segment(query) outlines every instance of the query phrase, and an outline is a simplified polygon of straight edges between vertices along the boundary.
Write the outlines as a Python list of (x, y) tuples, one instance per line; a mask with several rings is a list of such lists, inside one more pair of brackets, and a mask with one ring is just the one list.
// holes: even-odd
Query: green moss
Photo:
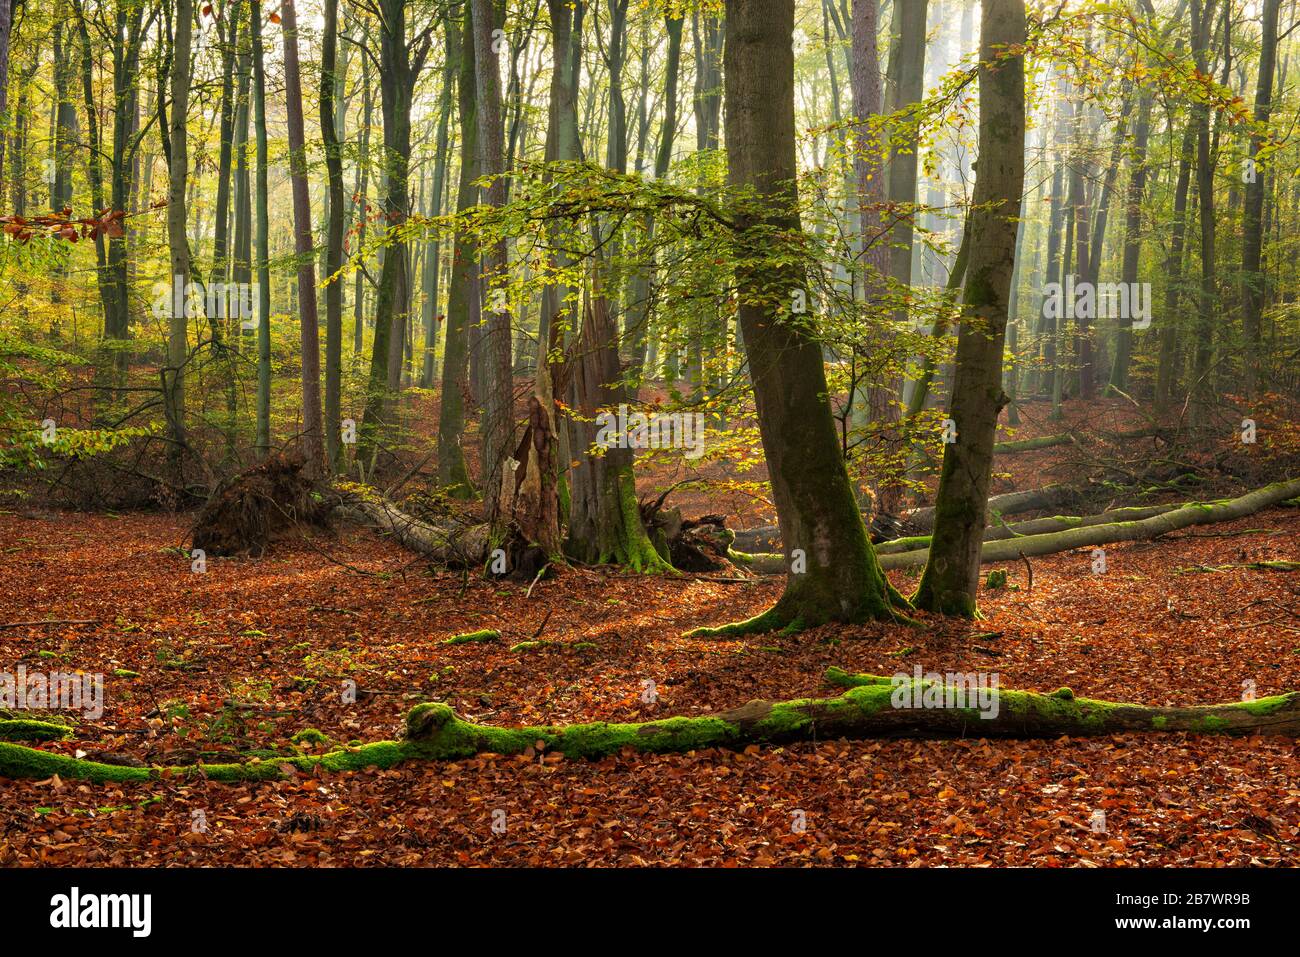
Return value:
[(1294, 694), (1271, 696), (1228, 706), (1240, 708), (1255, 716), (1266, 716), (1274, 713), (1290, 704)]
[(1007, 584), (1008, 573), (1006, 569), (994, 569), (989, 572), (986, 578), (985, 584), (985, 588), (989, 590), (996, 590), (1005, 588)]
[(1152, 718), (1152, 726), (1158, 730), (1162, 730), (1166, 728), (1168, 724), (1168, 717), (1161, 715), (1157, 715)]
[(125, 678), (127, 679), (140, 677), (139, 673), (128, 669), (118, 668), (113, 671), (112, 673), (114, 677)]
[(98, 782), (118, 782), (147, 781), (156, 774), (157, 770), (104, 764), (47, 752), (14, 744), (0, 743), (0, 775), (12, 778), (28, 778), (45, 779), (57, 773), (62, 779)]
[(297, 732), (290, 738), (294, 743), (318, 746), (328, 744), (330, 739), (327, 735), (317, 729), (308, 727)]
[(715, 627), (699, 627), (686, 632), (682, 637), (691, 638), (739, 638), (785, 628), (792, 623), (775, 607), (751, 618)]
[(41, 720), (23, 719), (0, 720), (0, 740), (15, 741), (43, 741), (61, 739), (70, 734), (72, 729), (65, 725)]
[(502, 637), (499, 631), (491, 629), (484, 629), (455, 635), (446, 639), (442, 643), (452, 645), (471, 643), (478, 643), (497, 642)]

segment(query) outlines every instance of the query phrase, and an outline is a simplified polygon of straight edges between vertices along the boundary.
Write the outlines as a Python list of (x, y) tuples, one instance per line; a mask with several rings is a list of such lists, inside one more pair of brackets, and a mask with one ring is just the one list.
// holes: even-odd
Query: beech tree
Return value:
[(972, 617), (976, 614), (979, 564), (998, 415), (1007, 402), (1002, 387), (1003, 351), (1020, 200), (1024, 182), (1025, 82), (1023, 46), (1026, 38), (1025, 0), (985, 0), (981, 29), (979, 84), (980, 121), (978, 167), (971, 214), (969, 258), (949, 415), (954, 425), (953, 439), (944, 446), (930, 554), (913, 602), (920, 609)]

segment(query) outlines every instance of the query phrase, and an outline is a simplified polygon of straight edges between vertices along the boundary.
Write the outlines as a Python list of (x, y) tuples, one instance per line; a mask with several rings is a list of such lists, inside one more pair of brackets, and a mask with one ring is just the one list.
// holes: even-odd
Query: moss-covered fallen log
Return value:
[[(985, 530), (984, 541), (994, 541), (1055, 532), (1068, 529), (1139, 520), (1162, 514), (1183, 507), (1183, 502), (1168, 505), (1118, 508), (1087, 516), (1052, 516), (1009, 524), (1002, 523), (991, 525)], [(928, 548), (930, 541), (929, 534), (902, 538), (878, 544), (876, 550), (878, 554), (893, 554)]]
[[(1300, 478), (1267, 486), (1231, 500), (1192, 503), (1142, 519), (1071, 528), (1051, 533), (1020, 536), (996, 541), (986, 541), (981, 549), (981, 562), (1012, 560), (1021, 556), (1033, 557), (1086, 547), (1094, 547), (1130, 541), (1149, 540), (1187, 527), (1233, 520), (1247, 516), (1300, 494)], [(879, 555), (881, 566), (886, 570), (924, 565), (928, 558), (928, 548)]]
[[(1055, 484), (1036, 489), (1006, 493), (990, 497), (988, 504), (990, 520), (1041, 509), (1054, 508), (1069, 504), (1077, 504), (1087, 497), (1086, 491), (1061, 484)], [(782, 545), (779, 526), (769, 525), (734, 531), (733, 546), (742, 555), (772, 553)], [(905, 526), (922, 533), (928, 533), (933, 529), (934, 507), (922, 507), (906, 513), (899, 518)], [(864, 521), (871, 521), (871, 516), (864, 514)]]
[(773, 702), (755, 700), (727, 712), (633, 723), (597, 722), (565, 726), (494, 727), (465, 721), (444, 703), (420, 703), (407, 714), (404, 738), (314, 755), (298, 754), (237, 763), (169, 767), (134, 767), (79, 759), (15, 744), (0, 743), (0, 776), (11, 778), (64, 778), (107, 783), (198, 777), (227, 782), (276, 779), (292, 774), (391, 767), (405, 761), (463, 759), (480, 753), (513, 754), (556, 751), (572, 758), (599, 758), (628, 749), (656, 753), (681, 752), (711, 747), (742, 748), (752, 744), (782, 744), (840, 738), (857, 739), (900, 736), (1045, 738), (1139, 731), (1300, 735), (1300, 692), (1224, 704), (1182, 707), (1155, 707), (1076, 697), (1067, 687), (1048, 694), (998, 688), (994, 682), (977, 685), (961, 676), (861, 675), (830, 667), (827, 682), (847, 689), (837, 696)]
[[(1087, 496), (1084, 490), (1061, 484), (1054, 484), (1035, 489), (1006, 493), (990, 497), (987, 504), (990, 521), (997, 516), (1010, 516), (1040, 509), (1057, 508), (1064, 505), (1077, 503)], [(933, 531), (934, 507), (925, 507), (908, 512), (903, 518), (908, 524), (920, 532)]]
[(1078, 441), (1076, 437), (1068, 433), (1041, 436), (1035, 438), (996, 443), (993, 448), (994, 454), (1006, 454), (1043, 449)]

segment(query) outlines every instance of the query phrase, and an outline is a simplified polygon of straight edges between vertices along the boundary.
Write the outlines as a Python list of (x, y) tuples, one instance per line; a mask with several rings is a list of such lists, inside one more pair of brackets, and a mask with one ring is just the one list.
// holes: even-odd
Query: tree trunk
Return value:
[(294, 0), (283, 0), (281, 24), (284, 44), (284, 64), (290, 174), (293, 202), (294, 237), (297, 266), (302, 378), (302, 444), (307, 476), (321, 476), (326, 466), (322, 431), (321, 384), (314, 248), (307, 174), (302, 92), (298, 55), (298, 33)]
[[(1150, 92), (1142, 90), (1140, 97), (1132, 147), (1130, 179), (1126, 195), (1125, 228), (1121, 282), (1131, 289), (1138, 283), (1141, 251), (1142, 202), (1144, 198), (1148, 173), (1147, 154), (1151, 115), (1154, 99)], [(1131, 312), (1120, 317), (1115, 356), (1110, 378), (1110, 386), (1127, 391), (1133, 337)]]
[[(446, 176), (450, 118), (459, 67), (457, 29), (456, 20), (449, 13), (442, 17), (448, 55), (444, 66), (442, 88), (440, 92), (439, 115), (435, 144), (436, 150), (428, 206), (429, 214), (435, 218), (442, 215)], [(433, 388), (435, 374), (437, 337), (440, 318), (438, 311), (441, 248), (440, 233), (436, 232), (431, 240), (425, 246), (423, 319), (425, 346), (419, 382), (422, 388)], [(457, 56), (451, 56), (453, 50), (457, 50)]]
[(260, 4), (249, 3), (253, 74), (253, 101), (257, 168), (255, 188), (256, 230), (255, 243), (259, 294), (257, 336), (257, 411), (256, 444), (259, 456), (262, 460), (270, 455), (271, 349), (270, 327), (271, 297), (269, 256), (268, 149), (265, 84), (265, 65)]
[(338, 0), (325, 0), (322, 45), (322, 66), (319, 91), (320, 118), (328, 182), (328, 218), (326, 230), (325, 272), (327, 285), (325, 291), (326, 324), (325, 387), (324, 417), (326, 461), (331, 471), (341, 465), (342, 453), (340, 430), (341, 404), (341, 354), (343, 298), (343, 277), (339, 274), (343, 266), (343, 244), (345, 204), (340, 130), (336, 126), (336, 93), (341, 79), (337, 51), (338, 29)]
[[(1210, 109), (1208, 103), (1194, 103), (1191, 108), (1196, 135), (1196, 180), (1201, 239), (1200, 247), (1201, 273), (1193, 367), (1191, 418), (1194, 425), (1204, 425), (1210, 390), (1209, 380), (1214, 338), (1216, 233), (1214, 184), (1214, 155), (1211, 148), (1210, 125)], [(1210, 45), (1215, 0), (1191, 0), (1192, 19), (1193, 53), (1197, 69), (1201, 75), (1208, 75), (1207, 57)]]
[[(164, 373), (165, 409), (172, 443), (168, 451), (175, 481), (181, 485), (181, 462), (186, 443), (185, 424), (185, 368), (188, 359), (187, 324), (184, 292), (190, 280), (190, 255), (186, 228), (187, 208), (188, 145), (186, 128), (191, 77), (190, 51), (193, 14), (193, 0), (176, 0), (170, 83), (171, 109), (168, 141), (169, 149), (169, 200), (167, 217), (172, 307), (169, 325), (167, 368)], [(177, 299), (181, 300), (181, 308), (176, 308)]]
[[(1101, 736), (1118, 733), (1179, 733), (1300, 735), (1300, 691), (1224, 704), (1175, 707), (1149, 706), (1078, 697), (1066, 686), (1048, 694), (996, 687), (991, 676), (904, 672), (889, 676), (854, 674), (833, 666), (825, 672), (826, 683), (845, 689), (839, 696), (775, 702), (755, 700), (732, 710), (695, 716), (676, 716), (638, 723), (597, 722), (564, 726), (493, 727), (464, 720), (446, 703), (428, 702), (417, 705), (406, 715), (404, 738), (318, 754), (234, 763), (165, 768), (103, 763), (0, 741), (0, 776), (11, 778), (58, 778), (96, 782), (132, 782), (200, 775), (205, 780), (228, 782), (277, 779), (291, 775), (391, 767), (405, 761), (462, 760), (484, 752), (502, 755), (557, 751), (570, 758), (598, 759), (630, 749), (645, 753), (674, 753), (717, 747), (740, 750), (752, 744), (783, 745), (806, 741), (900, 737), (955, 738), (1040, 738)], [(51, 736), (67, 733), (50, 724)]]
[[(491, 244), (483, 258), (483, 277), (487, 290), (488, 316), (482, 344), (485, 351), (487, 379), (482, 421), (482, 480), (485, 510), (490, 525), (500, 526), (507, 487), (513, 485), (515, 467), (511, 454), (515, 446), (513, 395), (511, 317), (505, 297), (507, 254), (504, 237)], [(475, 76), (478, 104), (478, 130), (484, 177), (490, 178), (486, 193), (487, 206), (499, 209), (505, 205), (504, 152), (499, 65), (493, 38), (495, 21), (492, 0), (472, 0), (473, 37), (476, 66)]]
[[(473, 488), (461, 443), (465, 425), (466, 398), (470, 395), (469, 370), (469, 331), (479, 320), (479, 301), (477, 291), (477, 245), (471, 233), (458, 229), (455, 235), (450, 273), (438, 427), (438, 482), (457, 495), (470, 495)], [(465, 7), (458, 38), (449, 28), (447, 41), (449, 61), (454, 57), (459, 71), (457, 88), (460, 140), (460, 167), (456, 211), (462, 211), (476, 204), (478, 169), (475, 62), (470, 9)]]
[(1243, 331), (1245, 342), (1244, 373), (1244, 388), (1247, 395), (1252, 397), (1259, 391), (1262, 336), (1262, 314), (1265, 295), (1265, 276), (1262, 264), (1263, 229), (1262, 225), (1266, 178), (1263, 171), (1256, 168), (1255, 162), (1264, 141), (1271, 114), (1278, 34), (1280, 0), (1264, 0), (1261, 13), (1262, 34), (1253, 117), (1258, 128), (1250, 136), (1248, 175), (1245, 190), (1242, 263), (1244, 292)]
[(1025, 42), (1025, 0), (985, 0), (982, 22), (979, 79), (980, 130), (979, 169), (972, 202), (970, 252), (964, 295), (965, 317), (959, 337), (950, 416), (956, 425), (955, 441), (946, 443), (936, 505), (936, 518), (931, 554), (913, 602), (919, 607), (946, 614), (975, 616), (979, 566), (998, 415), (1006, 400), (1002, 387), (1002, 359), (1019, 208), (1024, 176), (1025, 81), (1023, 55), (1018, 52)]
[(790, 290), (803, 288), (807, 279), (788, 257), (772, 262), (772, 230), (778, 230), (789, 243), (802, 233), (797, 209), (793, 42), (794, 0), (728, 0), (725, 47), (726, 140), (730, 156), (728, 184), (757, 192), (770, 211), (762, 220), (743, 210), (734, 250), (740, 324), (748, 354), (761, 435), (787, 560), (792, 562), (783, 595), (772, 609), (749, 621), (696, 632), (705, 635), (726, 635), (895, 616), (894, 608), (907, 604), (888, 584), (871, 547), (841, 455), (829, 404), (820, 342), (786, 316)]
[(427, 43), (414, 52), (406, 37), (407, 0), (380, 0), (380, 85), (384, 132), (383, 163), (384, 227), (394, 239), (383, 250), (375, 308), (374, 335), (363, 422), (357, 454), (362, 461), (371, 460), (379, 444), (379, 429), (387, 424), (400, 382), (410, 284), (407, 243), (392, 231), (400, 229), (410, 215), (409, 168), (411, 149), (411, 114), (414, 89), (428, 49)]

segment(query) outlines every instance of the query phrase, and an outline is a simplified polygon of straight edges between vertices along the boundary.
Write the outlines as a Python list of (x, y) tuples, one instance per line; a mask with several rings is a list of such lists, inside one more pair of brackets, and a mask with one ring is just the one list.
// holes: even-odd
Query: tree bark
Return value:
[(936, 518), (931, 554), (913, 602), (922, 609), (971, 617), (976, 614), (980, 546), (983, 535), (998, 415), (1007, 400), (1002, 390), (1002, 358), (1019, 209), (1024, 177), (1025, 81), (1022, 49), (1026, 35), (1024, 0), (985, 0), (981, 30), (979, 97), (980, 111), (979, 164), (971, 214), (970, 258), (964, 293), (965, 318), (959, 337), (950, 416), (956, 424), (956, 440), (946, 444), (936, 504)]
[(1262, 36), (1254, 108), (1255, 129), (1251, 134), (1249, 148), (1250, 169), (1245, 188), (1242, 259), (1244, 293), (1243, 332), (1245, 343), (1244, 369), (1245, 373), (1244, 387), (1247, 396), (1254, 396), (1259, 390), (1265, 276), (1262, 265), (1263, 230), (1262, 225), (1266, 177), (1255, 165), (1269, 125), (1273, 95), (1280, 0), (1264, 0), (1261, 13)]
[[(465, 426), (465, 404), (471, 393), (469, 379), (469, 329), (479, 321), (479, 299), (477, 291), (477, 244), (469, 231), (457, 230), (454, 241), (448, 292), (447, 321), (441, 382), (437, 449), (439, 485), (451, 487), (453, 494), (468, 496), (473, 488), (461, 442)], [(456, 211), (462, 211), (476, 204), (478, 169), (475, 62), (471, 15), (468, 5), (463, 12), (458, 39), (449, 29), (448, 58), (453, 58), (452, 44), (456, 45), (455, 60), (459, 73), (457, 87), (460, 140), (460, 168)]]
[[(483, 275), (490, 294), (486, 297), (488, 316), (482, 344), (485, 351), (487, 378), (482, 421), (482, 479), (485, 511), (490, 525), (500, 526), (507, 486), (514, 482), (514, 467), (508, 467), (515, 444), (513, 393), (511, 315), (505, 302), (507, 254), (504, 237), (490, 244), (483, 259)], [(504, 153), (499, 64), (493, 39), (494, 21), (493, 0), (472, 0), (473, 41), (476, 66), (475, 76), (478, 104), (478, 130), (484, 177), (491, 177), (486, 192), (487, 206), (498, 209), (505, 206)]]
[(312, 478), (323, 474), (326, 462), (322, 433), (321, 379), (315, 269), (315, 257), (308, 186), (302, 92), (298, 54), (298, 33), (294, 0), (283, 0), (281, 19), (284, 48), (284, 64), (290, 174), (292, 195), (301, 345), (302, 408), (301, 444), (306, 461), (306, 474)]
[(789, 243), (802, 232), (797, 206), (794, 97), (793, 0), (728, 0), (725, 45), (726, 140), (730, 156), (728, 178), (730, 186), (755, 191), (769, 211), (763, 218), (743, 209), (734, 248), (740, 324), (749, 358), (761, 435), (786, 556), (791, 563), (783, 595), (772, 609), (750, 621), (696, 632), (703, 635), (729, 635), (842, 621), (895, 617), (895, 608), (908, 604), (885, 580), (868, 538), (841, 455), (829, 404), (820, 342), (788, 317), (790, 290), (803, 288), (806, 278), (787, 256), (775, 264), (770, 260), (773, 230)]
[(331, 471), (341, 465), (342, 455), (340, 428), (341, 406), (341, 359), (343, 296), (343, 277), (339, 274), (343, 266), (343, 245), (345, 204), (340, 130), (336, 126), (336, 93), (339, 87), (338, 28), (338, 0), (325, 0), (322, 45), (322, 65), (319, 89), (320, 118), (328, 182), (325, 270), (327, 283), (325, 291), (326, 323), (325, 384), (324, 418), (326, 461)]

